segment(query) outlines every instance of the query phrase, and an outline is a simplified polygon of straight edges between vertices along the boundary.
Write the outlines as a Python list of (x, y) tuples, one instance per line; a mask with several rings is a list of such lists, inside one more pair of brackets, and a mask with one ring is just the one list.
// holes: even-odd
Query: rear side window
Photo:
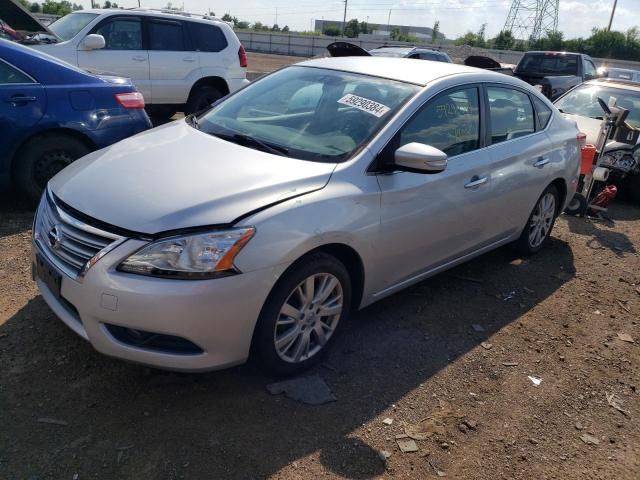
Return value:
[(525, 93), (510, 88), (494, 87), (488, 87), (487, 92), (489, 104), (492, 143), (494, 144), (520, 137), (533, 133), (535, 129), (533, 108), (529, 96)]
[(536, 130), (543, 130), (548, 124), (552, 114), (552, 110), (541, 100), (533, 96), (533, 101), (536, 112), (537, 122), (537, 126)]
[(200, 23), (190, 22), (188, 24), (195, 51), (212, 52), (218, 52), (224, 50), (228, 45), (227, 39), (221, 29), (214, 25), (209, 25)]
[(142, 32), (141, 21), (136, 18), (127, 19), (121, 18), (101, 24), (96, 30), (95, 33), (103, 36), (105, 40), (105, 49), (112, 50), (142, 50)]
[(516, 73), (527, 74), (558, 75), (578, 75), (578, 63), (579, 57), (575, 55), (549, 54), (526, 54), (516, 68)]
[(15, 84), (34, 83), (32, 79), (18, 70), (1, 60), (0, 61), (0, 85), (7, 84)]
[(159, 51), (185, 51), (185, 46), (183, 30), (183, 26), (181, 22), (165, 21), (152, 20), (149, 24), (149, 49)]
[(415, 142), (430, 145), (441, 150), (451, 157), (477, 149), (479, 145), (479, 139), (480, 125), (478, 91), (475, 87), (442, 93), (429, 102), (411, 118), (400, 132), (400, 146)]

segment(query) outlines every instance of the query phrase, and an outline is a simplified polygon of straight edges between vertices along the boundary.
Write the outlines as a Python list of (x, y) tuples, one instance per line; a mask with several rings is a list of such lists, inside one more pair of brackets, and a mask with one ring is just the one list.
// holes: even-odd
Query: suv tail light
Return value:
[(578, 141), (579, 147), (581, 149), (583, 149), (585, 147), (587, 139), (587, 135), (585, 133), (579, 132), (576, 137)]
[(239, 59), (240, 67), (245, 68), (247, 67), (247, 57), (245, 49), (243, 45), (241, 45), (238, 51), (238, 55)]
[(122, 93), (114, 95), (119, 104), (126, 109), (144, 109), (145, 105), (144, 99), (142, 93), (138, 92), (132, 92), (128, 93)]

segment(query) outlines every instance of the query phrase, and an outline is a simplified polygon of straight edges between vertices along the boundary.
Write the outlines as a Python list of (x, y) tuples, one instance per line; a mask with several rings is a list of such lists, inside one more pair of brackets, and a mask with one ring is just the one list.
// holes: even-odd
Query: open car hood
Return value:
[(371, 56), (370, 53), (359, 46), (346, 42), (335, 42), (330, 44), (326, 47), (331, 57), (339, 57), (362, 56)]
[(15, 30), (20, 31), (25, 31), (31, 33), (43, 32), (53, 35), (48, 28), (44, 26), (33, 16), (15, 0), (0, 0), (0, 17), (10, 26)]

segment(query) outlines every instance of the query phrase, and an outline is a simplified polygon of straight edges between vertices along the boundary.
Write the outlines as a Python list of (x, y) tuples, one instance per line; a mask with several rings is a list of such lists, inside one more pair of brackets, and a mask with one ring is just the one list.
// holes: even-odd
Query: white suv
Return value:
[(201, 110), (223, 96), (238, 89), (248, 83), (246, 76), (246, 52), (228, 23), (207, 17), (138, 9), (129, 10), (115, 9), (107, 10), (98, 9), (74, 12), (61, 18), (48, 27), (60, 39), (50, 43), (40, 43), (34, 47), (89, 71), (102, 73), (107, 72), (129, 77), (143, 94), (151, 115), (169, 117), (177, 111), (193, 112)]

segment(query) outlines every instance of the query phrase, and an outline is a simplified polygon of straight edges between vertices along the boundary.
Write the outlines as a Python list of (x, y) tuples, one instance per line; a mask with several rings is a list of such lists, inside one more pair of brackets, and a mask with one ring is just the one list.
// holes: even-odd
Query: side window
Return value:
[(530, 134), (535, 131), (534, 116), (531, 100), (527, 94), (510, 88), (496, 87), (488, 87), (487, 91), (489, 103), (489, 108), (491, 128), (491, 136), (493, 144)]
[(195, 50), (206, 52), (218, 52), (224, 50), (228, 45), (227, 39), (221, 29), (216, 26), (193, 22), (189, 22), (188, 24)]
[(149, 50), (172, 51), (184, 51), (185, 48), (182, 23), (173, 21), (164, 21), (152, 20), (149, 24)]
[(590, 79), (597, 78), (598, 76), (597, 70), (594, 64), (589, 60), (585, 59), (584, 61), (585, 75), (585, 79)]
[(32, 79), (18, 70), (1, 60), (0, 61), (0, 85), (7, 84), (15, 84), (34, 83)]
[(451, 156), (458, 155), (478, 148), (480, 136), (479, 96), (477, 88), (468, 88), (444, 93), (431, 100), (407, 122), (399, 134), (399, 146), (414, 142), (426, 144), (436, 147)]
[(533, 101), (536, 112), (537, 120), (537, 126), (536, 130), (540, 130), (545, 129), (552, 115), (552, 111), (544, 102), (539, 99), (534, 97)]
[(128, 19), (121, 18), (102, 24), (96, 29), (95, 33), (101, 35), (105, 38), (105, 49), (112, 50), (142, 50), (142, 29), (140, 19), (134, 18)]

